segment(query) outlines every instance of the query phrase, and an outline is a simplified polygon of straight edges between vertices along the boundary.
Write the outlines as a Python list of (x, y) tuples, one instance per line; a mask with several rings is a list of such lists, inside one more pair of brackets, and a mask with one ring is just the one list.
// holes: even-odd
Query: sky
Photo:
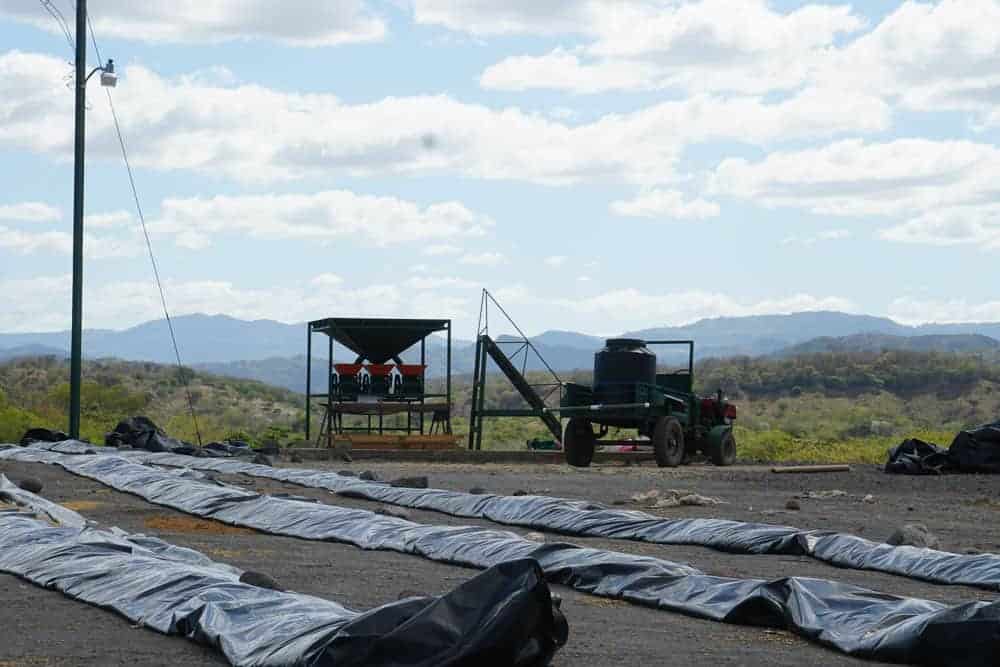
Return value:
[[(889, 316), (904, 323), (1000, 320), (997, 262), (1000, 242), (1000, 0), (838, 3), (783, 0), (283, 0), (90, 0), (90, 14), (102, 58), (114, 58), (120, 81), (112, 91), (171, 314), (206, 313), (297, 322), (331, 316), (453, 317), (457, 336), (473, 337), (481, 288), (489, 289), (529, 334), (558, 328), (602, 335), (711, 317), (830, 310)], [(72, 39), (45, 7), (55, 7), (74, 25), (71, 0), (0, 0), (0, 332), (52, 331), (69, 328), (73, 173)], [(88, 88), (84, 320), (87, 328), (120, 329), (163, 316), (104, 90), (95, 76)]]

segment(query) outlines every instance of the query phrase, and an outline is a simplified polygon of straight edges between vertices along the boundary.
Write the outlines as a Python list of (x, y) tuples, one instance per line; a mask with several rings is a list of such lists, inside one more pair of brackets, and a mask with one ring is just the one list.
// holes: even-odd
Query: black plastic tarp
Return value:
[(884, 470), (888, 473), (921, 475), (926, 474), (959, 473), (1000, 473), (1000, 421), (959, 432), (947, 449), (918, 439), (908, 439), (891, 449)]
[(78, 514), (20, 490), (0, 475), (0, 492), (28, 511), (0, 512), (0, 569), (77, 599), (118, 612), (134, 622), (169, 635), (178, 635), (219, 648), (233, 665), (275, 666), (446, 665), (531, 667), (545, 665), (567, 636), (565, 621), (553, 608), (548, 586), (536, 562), (524, 559), (501, 563), (440, 597), (413, 597), (360, 613), (324, 599), (295, 593), (281, 592), (240, 583), (238, 570), (215, 563), (199, 553), (146, 536), (134, 536), (89, 526)]
[(789, 577), (771, 581), (709, 576), (692, 567), (655, 558), (581, 547), (564, 543), (536, 543), (509, 532), (469, 526), (431, 526), (361, 510), (275, 498), (180, 477), (115, 456), (76, 456), (30, 448), (1, 451), (0, 459), (49, 463), (158, 503), (199, 516), (274, 533), (312, 539), (344, 542), (368, 549), (381, 549), (422, 556), (433, 560), (481, 568), (526, 558), (536, 559), (550, 582), (565, 584), (586, 592), (724, 622), (787, 628), (807, 638), (856, 656), (899, 662), (926, 664), (992, 665), (1000, 647), (1000, 603), (973, 602), (951, 607), (937, 602), (895, 596), (829, 580)]
[[(838, 567), (878, 571), (942, 584), (963, 585), (1000, 591), (1000, 556), (992, 554), (962, 554), (875, 542), (850, 534), (769, 524), (705, 518), (669, 519), (638, 511), (610, 508), (588, 502), (541, 496), (508, 496), (429, 489), (396, 488), (381, 482), (370, 482), (329, 472), (292, 468), (276, 468), (233, 459), (198, 459), (182, 455), (127, 452), (128, 458), (157, 464), (230, 474), (243, 474), (329, 490), (338, 494), (417, 509), (432, 510), (459, 517), (484, 519), (502, 524), (541, 529), (571, 535), (632, 540), (665, 545), (695, 545), (740, 554), (804, 555)], [(69, 442), (39, 447), (79, 453), (80, 444)]]

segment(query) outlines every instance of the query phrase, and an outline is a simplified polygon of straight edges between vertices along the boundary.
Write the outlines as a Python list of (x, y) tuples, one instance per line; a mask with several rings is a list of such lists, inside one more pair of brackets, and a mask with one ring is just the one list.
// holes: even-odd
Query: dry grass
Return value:
[(77, 512), (94, 510), (105, 505), (105, 503), (96, 501), (86, 500), (74, 500), (61, 503), (63, 507)]
[(148, 528), (165, 532), (203, 534), (254, 534), (253, 530), (232, 526), (219, 522), (184, 516), (157, 515), (147, 518), (143, 524)]

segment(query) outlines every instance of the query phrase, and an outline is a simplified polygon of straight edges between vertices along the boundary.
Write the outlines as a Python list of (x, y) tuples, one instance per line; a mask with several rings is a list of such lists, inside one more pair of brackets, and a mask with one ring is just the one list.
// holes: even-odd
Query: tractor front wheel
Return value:
[(595, 449), (596, 438), (590, 421), (582, 418), (571, 418), (568, 423), (564, 432), (563, 444), (566, 460), (569, 465), (576, 467), (589, 467), (592, 461)]
[(661, 467), (676, 467), (683, 462), (685, 452), (683, 428), (678, 420), (672, 417), (663, 417), (658, 419), (655, 427), (652, 440), (656, 462)]
[(731, 428), (727, 428), (721, 435), (712, 434), (708, 439), (707, 453), (713, 464), (717, 466), (729, 466), (736, 462), (736, 441)]

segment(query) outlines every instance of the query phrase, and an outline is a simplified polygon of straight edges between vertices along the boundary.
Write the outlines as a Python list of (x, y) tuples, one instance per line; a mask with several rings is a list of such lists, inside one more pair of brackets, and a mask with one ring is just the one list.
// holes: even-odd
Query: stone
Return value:
[(392, 487), (403, 488), (425, 489), (429, 487), (428, 476), (410, 476), (406, 477), (401, 477), (389, 482)]
[(705, 496), (698, 494), (688, 494), (678, 498), (678, 504), (684, 506), (704, 506), (721, 504), (724, 502), (717, 498)]
[(251, 463), (273, 467), (274, 463), (271, 457), (263, 453), (259, 453), (254, 456)]
[(941, 545), (938, 537), (934, 534), (923, 524), (913, 523), (915, 524), (905, 524), (893, 531), (885, 543), (896, 546), (907, 545), (922, 548), (936, 549)]
[(868, 494), (863, 497), (862, 501), (866, 503), (872, 504), (876, 502), (876, 500), (875, 496), (871, 494)]
[(246, 570), (240, 577), (239, 581), (243, 583), (261, 588), (265, 588), (280, 591), (286, 590), (272, 578), (266, 574), (250, 570)]
[(373, 511), (378, 514), (407, 520), (411, 518), (411, 513), (405, 509), (388, 505), (380, 505)]
[(810, 491), (803, 495), (804, 497), (812, 499), (829, 499), (849, 496), (847, 492), (839, 489), (831, 489), (833, 490), (814, 491)]
[(20, 480), (17, 485), (20, 488), (31, 493), (39, 493), (43, 489), (43, 485), (41, 481), (34, 477), (27, 477)]
[(377, 481), (378, 477), (376, 473), (370, 470), (365, 470), (358, 475), (359, 479), (366, 481)]
[(788, 510), (797, 511), (801, 509), (801, 505), (799, 501), (795, 499), (790, 499), (785, 503), (785, 508)]
[(414, 590), (404, 589), (398, 595), (397, 600), (402, 600), (410, 598), (422, 598), (429, 597), (425, 594)]
[(488, 493), (486, 489), (477, 486), (469, 489), (469, 493), (475, 495), (483, 495)]
[(290, 456), (290, 461), (293, 463), (302, 463), (303, 461), (302, 457), (296, 453), (293, 452)]
[(544, 543), (546, 539), (545, 535), (539, 532), (529, 532), (523, 538), (529, 541)]
[(653, 503), (659, 498), (660, 494), (659, 490), (653, 489), (648, 491), (635, 494), (631, 497), (631, 501), (637, 504)]
[(528, 492), (524, 490), (520, 489), (514, 491), (512, 495), (515, 496), (524, 496), (528, 495)]

